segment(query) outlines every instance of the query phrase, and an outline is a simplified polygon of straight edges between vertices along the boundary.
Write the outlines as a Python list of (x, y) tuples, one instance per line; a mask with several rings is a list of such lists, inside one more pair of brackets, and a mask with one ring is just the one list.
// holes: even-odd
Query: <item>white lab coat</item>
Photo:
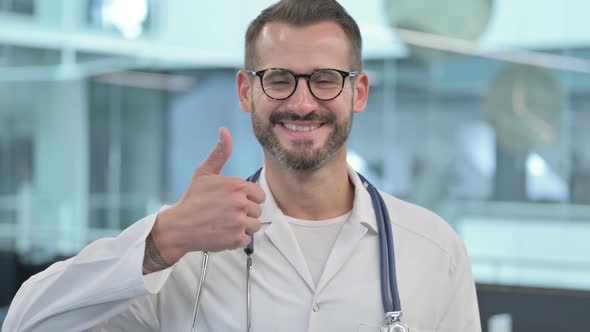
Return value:
[[(25, 282), (14, 299), (3, 327), (3, 332), (24, 331), (189, 331), (201, 264), (201, 253), (188, 253), (175, 266), (143, 277), (141, 270), (145, 240), (157, 216), (151, 215), (137, 222), (116, 238), (103, 239), (93, 242), (73, 258), (56, 264)], [(344, 226), (333, 248), (320, 281), (315, 286), (297, 242), (272, 197), (262, 173), (260, 184), (267, 195), (261, 219), (262, 229), (256, 234), (252, 292), (253, 331), (317, 332), (336, 331), (378, 331), (384, 322), (379, 271), (378, 235), (376, 221), (370, 197), (354, 171), (350, 168), (349, 172), (355, 186), (355, 198), (351, 218)], [(463, 244), (446, 222), (431, 212), (382, 193), (392, 221), (397, 274), (404, 320), (413, 332), (476, 332), (481, 331), (474, 284), (469, 260)], [(210, 254), (209, 266), (196, 331), (245, 331), (246, 322), (245, 255), (241, 249)]]

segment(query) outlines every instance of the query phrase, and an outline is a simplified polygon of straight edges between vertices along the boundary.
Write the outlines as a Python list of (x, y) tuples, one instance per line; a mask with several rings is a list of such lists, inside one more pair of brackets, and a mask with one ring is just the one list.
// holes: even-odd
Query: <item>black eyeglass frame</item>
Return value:
[[(258, 71), (244, 70), (249, 74), (253, 76), (258, 76), (260, 80), (261, 86), (265, 94), (270, 98), (276, 100), (285, 100), (289, 98), (294, 94), (297, 89), (300, 78), (305, 78), (307, 86), (312, 96), (317, 99), (323, 101), (328, 101), (332, 100), (336, 98), (342, 93), (347, 76), (348, 77), (358, 77), (361, 71), (352, 71), (348, 72), (337, 69), (331, 68), (325, 68), (317, 69), (312, 72), (308, 74), (298, 73), (300, 74), (295, 73), (290, 70), (282, 68), (269, 68)], [(310, 81), (311, 78), (315, 73), (324, 70), (331, 70), (339, 73), (342, 77), (342, 84), (340, 90), (337, 95), (331, 98), (325, 99), (317, 97), (311, 88)], [(269, 95), (265, 89), (263, 81), (263, 77), (265, 73), (272, 70), (282, 70), (287, 72), (291, 74), (295, 79), (295, 84), (292, 92), (287, 96), (283, 98), (275, 98)]]

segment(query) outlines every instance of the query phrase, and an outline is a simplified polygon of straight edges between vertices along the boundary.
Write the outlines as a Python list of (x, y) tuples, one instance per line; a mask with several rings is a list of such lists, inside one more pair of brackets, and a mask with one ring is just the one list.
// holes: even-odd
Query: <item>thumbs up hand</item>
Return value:
[[(144, 260), (144, 273), (152, 272), (174, 264), (188, 252), (197, 251), (219, 251), (243, 247), (249, 243), (251, 235), (260, 229), (260, 223), (258, 219), (262, 211), (260, 205), (265, 199), (265, 193), (258, 185), (239, 178), (222, 176), (220, 174), (232, 151), (232, 140), (228, 130), (222, 127), (219, 134), (219, 142), (204, 162), (196, 168), (191, 181), (186, 191), (177, 204), (159, 214), (150, 235), (146, 241), (146, 248)], [(163, 260), (156, 269), (158, 256)], [(146, 269), (146, 260), (150, 260), (149, 265)]]
[(226, 128), (221, 128), (219, 132), (219, 139), (218, 143), (208, 157), (195, 171), (194, 176), (204, 175), (209, 174), (214, 174), (219, 175), (222, 169), (229, 158), (232, 151), (232, 140), (231, 136), (229, 132)]

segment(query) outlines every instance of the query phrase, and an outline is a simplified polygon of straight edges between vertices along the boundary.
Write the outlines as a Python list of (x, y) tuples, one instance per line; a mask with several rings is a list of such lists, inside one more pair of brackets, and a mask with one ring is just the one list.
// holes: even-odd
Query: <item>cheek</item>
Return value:
[(259, 94), (255, 92), (252, 101), (251, 105), (252, 109), (258, 112), (258, 113), (269, 114), (273, 111), (279, 108), (282, 102), (272, 99), (266, 96), (261, 90)]
[(260, 84), (256, 84), (253, 88), (252, 92), (253, 100), (254, 100), (258, 103), (263, 102), (275, 102), (275, 100), (268, 97), (265, 93)]
[(343, 94), (336, 99), (325, 105), (327, 109), (336, 114), (338, 119), (343, 119), (349, 117), (349, 113), (351, 113), (353, 108), (353, 100), (350, 94), (346, 95), (345, 96), (343, 91)]

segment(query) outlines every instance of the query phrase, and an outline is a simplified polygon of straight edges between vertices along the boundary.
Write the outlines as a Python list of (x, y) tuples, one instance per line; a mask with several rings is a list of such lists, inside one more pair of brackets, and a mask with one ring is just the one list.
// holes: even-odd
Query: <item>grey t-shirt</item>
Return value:
[(351, 212), (335, 218), (326, 220), (314, 221), (303, 220), (285, 216), (286, 219), (289, 223), (305, 259), (315, 285), (317, 286), (334, 244), (343, 226), (350, 216)]

